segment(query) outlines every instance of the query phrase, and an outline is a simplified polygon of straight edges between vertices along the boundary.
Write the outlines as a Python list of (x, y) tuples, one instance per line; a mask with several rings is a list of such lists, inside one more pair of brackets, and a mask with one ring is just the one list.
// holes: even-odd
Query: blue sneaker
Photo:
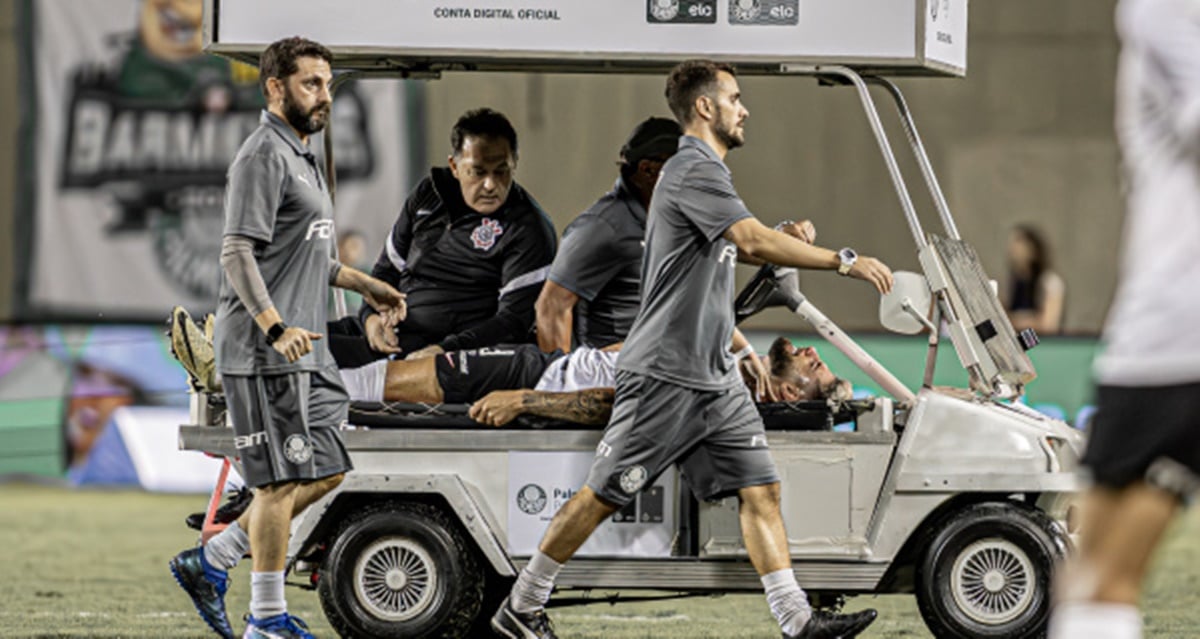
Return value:
[(226, 613), (224, 598), (228, 585), (227, 573), (210, 565), (204, 558), (203, 547), (197, 547), (180, 552), (169, 563), (170, 570), (179, 584), (191, 598), (194, 605), (203, 620), (224, 639), (234, 639), (235, 635)]
[(307, 625), (300, 619), (283, 612), (260, 620), (251, 616), (247, 616), (247, 627), (241, 639), (314, 639), (313, 635), (309, 633)]

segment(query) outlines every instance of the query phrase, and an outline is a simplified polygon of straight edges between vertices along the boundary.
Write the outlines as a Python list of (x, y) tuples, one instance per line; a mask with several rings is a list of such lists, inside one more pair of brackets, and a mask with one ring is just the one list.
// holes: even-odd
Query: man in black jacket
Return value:
[[(549, 218), (530, 194), (512, 179), (517, 165), (517, 135), (506, 117), (492, 109), (482, 108), (466, 112), (454, 125), (451, 135), (452, 154), (447, 168), (434, 167), (409, 195), (372, 271), (373, 276), (391, 284), (407, 295), (408, 317), (394, 325), (365, 304), (360, 312), (367, 340), (375, 355), (400, 354), (410, 360), (448, 351), (530, 341), (534, 318), (534, 304), (554, 257), (557, 236)], [(339, 357), (341, 366), (361, 363)]]

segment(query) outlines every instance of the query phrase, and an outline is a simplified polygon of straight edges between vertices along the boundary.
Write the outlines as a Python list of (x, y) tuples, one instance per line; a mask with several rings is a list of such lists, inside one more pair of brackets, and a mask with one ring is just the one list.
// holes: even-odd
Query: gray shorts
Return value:
[(235, 435), (235, 444), (242, 464), (244, 479), (249, 486), (257, 487), (282, 482), (315, 480), (351, 470), (352, 464), (345, 449), (338, 429), (347, 419), (349, 400), (336, 368), (328, 368), (320, 371), (261, 376), (223, 375), (224, 392)]
[(698, 499), (707, 500), (721, 498), (747, 487), (779, 482), (779, 476), (769, 451), (763, 423), (746, 389), (741, 387), (718, 391), (695, 390), (635, 373), (618, 371), (616, 379), (616, 397), (611, 419), (596, 453), (587, 482), (588, 486), (606, 501), (619, 506), (624, 505), (674, 463), (678, 463), (684, 478)]

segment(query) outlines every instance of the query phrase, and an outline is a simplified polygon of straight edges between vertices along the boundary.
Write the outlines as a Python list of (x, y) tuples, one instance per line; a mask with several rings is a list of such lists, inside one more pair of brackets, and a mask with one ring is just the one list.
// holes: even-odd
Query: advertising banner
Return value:
[[(509, 456), (508, 507), (508, 552), (514, 556), (530, 556), (537, 547), (555, 512), (585, 484), (594, 455), (590, 452), (510, 452)], [(640, 492), (631, 503), (602, 523), (575, 556), (670, 557), (676, 517), (676, 479), (674, 469), (669, 469), (654, 483)]]
[[(32, 4), (31, 74), (35, 92), (33, 163), (32, 226), (27, 303), (30, 313), (45, 317), (116, 317), (135, 320), (162, 319), (174, 303), (205, 311), (216, 306), (225, 173), (241, 142), (258, 124), (263, 102), (256, 68), (201, 52), (202, 0), (41, 0)], [(409, 183), (403, 85), (399, 81), (346, 84), (336, 95), (332, 117), (338, 170), (337, 231), (357, 231), (367, 236), (370, 258), (392, 223)], [(322, 153), (319, 135), (311, 143)]]

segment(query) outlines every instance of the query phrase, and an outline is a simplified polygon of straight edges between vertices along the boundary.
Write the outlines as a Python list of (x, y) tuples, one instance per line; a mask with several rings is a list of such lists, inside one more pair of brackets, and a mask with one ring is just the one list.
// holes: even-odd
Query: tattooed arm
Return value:
[(475, 421), (494, 426), (503, 426), (523, 413), (589, 425), (605, 425), (610, 417), (615, 394), (614, 388), (594, 388), (579, 391), (567, 392), (548, 392), (525, 389), (519, 390), (494, 391), (473, 404), (468, 415)]

